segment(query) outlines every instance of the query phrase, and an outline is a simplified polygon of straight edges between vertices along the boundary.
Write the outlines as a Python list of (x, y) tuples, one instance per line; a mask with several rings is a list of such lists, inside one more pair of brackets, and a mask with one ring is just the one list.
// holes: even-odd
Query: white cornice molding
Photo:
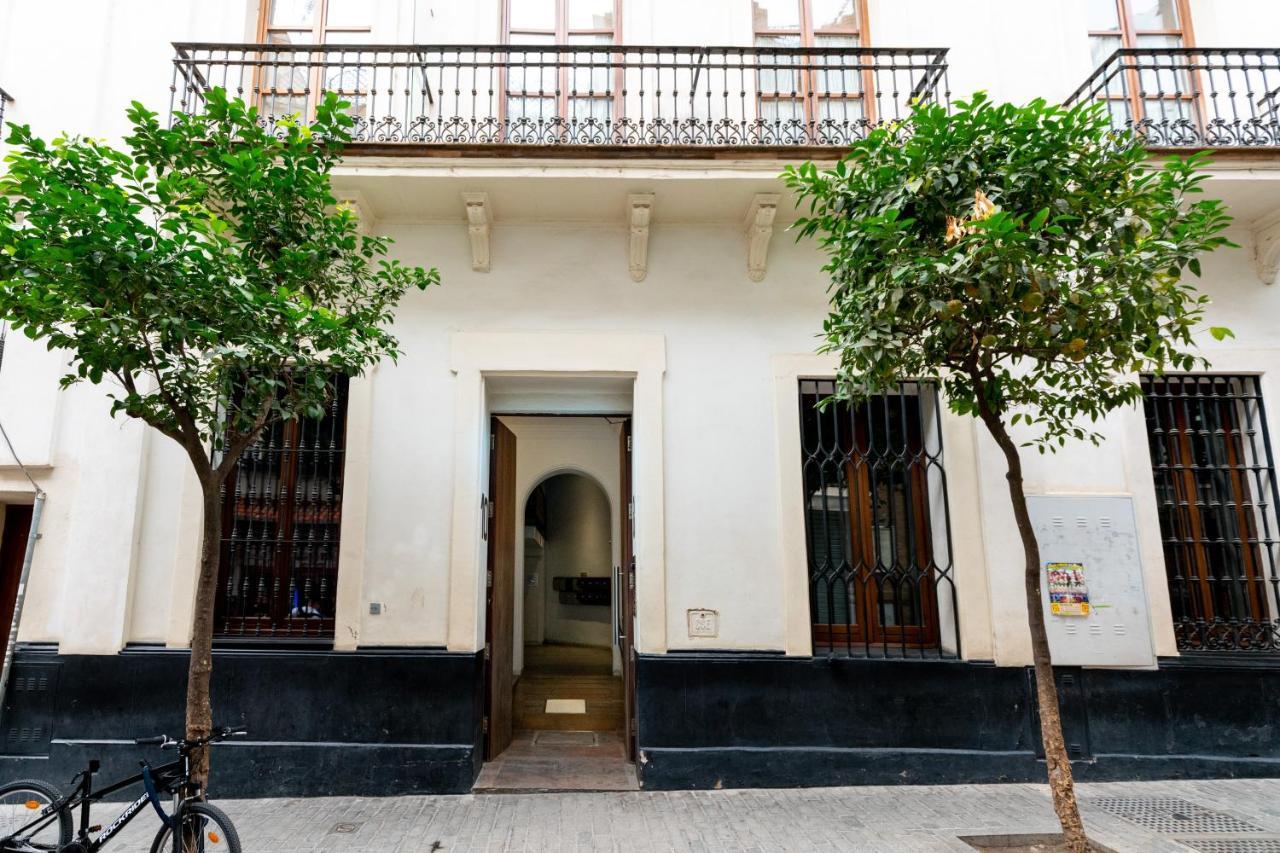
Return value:
[(650, 224), (654, 197), (654, 193), (632, 193), (627, 196), (627, 217), (629, 225), (629, 270), (632, 279), (638, 283), (647, 276), (647, 260)]
[(463, 192), (461, 195), (465, 206), (472, 257), (472, 270), (479, 272), (488, 272), (490, 268), (490, 239), (491, 209), (487, 193), (481, 192)]
[(1257, 221), (1252, 229), (1254, 264), (1258, 275), (1264, 284), (1270, 285), (1275, 284), (1280, 276), (1280, 209)]
[(768, 254), (780, 195), (771, 193), (759, 193), (754, 196), (749, 206), (745, 221), (745, 228), (747, 240), (747, 275), (752, 281), (759, 282), (763, 280), (767, 271)]

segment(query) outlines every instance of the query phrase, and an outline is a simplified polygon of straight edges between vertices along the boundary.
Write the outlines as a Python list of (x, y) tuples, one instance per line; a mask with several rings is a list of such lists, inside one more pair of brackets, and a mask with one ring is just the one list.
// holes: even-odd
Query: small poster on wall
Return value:
[(1084, 576), (1083, 563), (1052, 562), (1047, 564), (1048, 586), (1051, 614), (1058, 616), (1088, 616), (1090, 611), (1089, 593)]

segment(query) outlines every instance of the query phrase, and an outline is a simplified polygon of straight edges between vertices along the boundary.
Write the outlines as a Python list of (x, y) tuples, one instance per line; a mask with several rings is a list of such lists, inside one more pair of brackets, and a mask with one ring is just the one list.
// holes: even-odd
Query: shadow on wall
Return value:
[(540, 583), (544, 642), (608, 647), (612, 644), (610, 597), (605, 595), (602, 603), (573, 603), (576, 596), (556, 591), (555, 579), (584, 577), (610, 579), (612, 572), (611, 516), (608, 496), (598, 483), (583, 474), (565, 473), (552, 476), (535, 488), (525, 506), (526, 547), (525, 552), (526, 578), (537, 576)]

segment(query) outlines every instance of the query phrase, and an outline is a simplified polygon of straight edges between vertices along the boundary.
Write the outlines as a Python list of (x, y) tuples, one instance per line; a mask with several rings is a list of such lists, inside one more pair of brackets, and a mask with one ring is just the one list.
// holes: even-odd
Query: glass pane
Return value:
[[(516, 45), (552, 45), (556, 44), (556, 33), (550, 32), (513, 32), (511, 35), (511, 44)], [(520, 54), (516, 53), (511, 54), (513, 59), (521, 59)], [(532, 54), (529, 56), (536, 56), (536, 54)], [(547, 54), (548, 57), (554, 54)]]
[(510, 15), (509, 30), (529, 29), (556, 30), (556, 0), (510, 0)]
[(369, 12), (369, 5), (366, 0), (327, 0), (326, 19), (326, 26), (339, 27), (354, 27), (365, 26), (370, 23)]
[[(758, 73), (758, 91), (762, 94), (784, 93), (795, 94), (800, 92), (800, 74), (801, 56), (786, 54), (762, 54), (756, 58), (760, 69)], [(756, 45), (764, 47), (791, 47), (800, 45), (800, 35), (792, 36), (756, 36)]]
[(370, 34), (368, 30), (348, 31), (334, 31), (330, 30), (325, 33), (325, 43), (336, 44), (355, 44), (368, 43), (370, 40)]
[(856, 0), (811, 0), (812, 22), (815, 30), (830, 28), (855, 29), (858, 25), (858, 19), (856, 5)]
[[(569, 77), (569, 95), (589, 93), (596, 95), (610, 93), (611, 65), (611, 53), (607, 51), (566, 53), (571, 66)], [(612, 44), (611, 34), (570, 34), (567, 40), (569, 44)]]
[[(1139, 73), (1141, 92), (1147, 94), (1189, 93), (1190, 89), (1190, 81), (1186, 71), (1187, 57), (1172, 53), (1161, 52), (1136, 57)], [(1181, 37), (1174, 35), (1139, 35), (1137, 39), (1137, 47), (1157, 50), (1180, 47), (1182, 42)]]
[(611, 115), (612, 100), (608, 98), (572, 98), (569, 102), (570, 117), (580, 123), (587, 119), (594, 119), (601, 123), (607, 123)]
[(785, 123), (792, 120), (803, 122), (804, 118), (803, 101), (788, 99), (768, 99), (760, 102), (760, 117), (772, 123), (777, 121)]
[(830, 121), (840, 124), (847, 122), (857, 122), (865, 117), (862, 98), (836, 99), (821, 98), (816, 101), (816, 118), (821, 121)]
[(271, 5), (268, 19), (271, 25), (314, 25), (319, 0), (269, 0)]
[[(510, 52), (506, 75), (506, 87), (508, 92), (514, 94), (555, 94), (558, 89), (558, 70), (561, 54), (557, 51), (541, 51), (537, 50), (525, 51), (514, 50)], [(520, 37), (532, 43), (544, 41), (554, 41), (554, 36), (531, 35)]]
[[(816, 92), (824, 94), (849, 94), (861, 92), (861, 72), (855, 67), (858, 59), (855, 55), (836, 55), (834, 56), (819, 56), (814, 59), (814, 64), (821, 67), (845, 70), (819, 70), (815, 75), (814, 87)], [(821, 47), (842, 47), (857, 48), (859, 40), (856, 36), (827, 36), (817, 35), (815, 39), (815, 45)]]
[(556, 100), (552, 98), (518, 97), (510, 97), (507, 101), (507, 117), (510, 122), (525, 119), (535, 122), (555, 118), (557, 111)]
[(571, 30), (596, 29), (614, 29), (614, 0), (568, 0), (567, 27)]
[(267, 42), (273, 44), (307, 44), (312, 43), (312, 36), (313, 34), (311, 30), (297, 30), (293, 31), (285, 30), (271, 30), (267, 36)]
[(800, 29), (799, 0), (753, 0), (753, 14), (754, 26), (756, 31), (771, 29)]
[(1176, 0), (1130, 0), (1131, 4), (1132, 27), (1137, 30), (1163, 29), (1174, 30), (1180, 29), (1180, 23), (1178, 17)]
[(1093, 67), (1100, 67), (1122, 45), (1121, 36), (1090, 36), (1090, 44)]
[(1088, 30), (1093, 31), (1105, 31), (1110, 30), (1119, 31), (1120, 27), (1117, 0), (1088, 0)]

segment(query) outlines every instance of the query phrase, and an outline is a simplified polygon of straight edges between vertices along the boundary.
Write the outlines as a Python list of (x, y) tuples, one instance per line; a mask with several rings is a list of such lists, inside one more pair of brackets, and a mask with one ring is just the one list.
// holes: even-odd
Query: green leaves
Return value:
[[(813, 237), (828, 255), (824, 269), (831, 277), (830, 314), (824, 325), (824, 350), (840, 355), (840, 384), (849, 397), (889, 391), (900, 379), (942, 376), (950, 406), (959, 413), (976, 414), (982, 404), (1032, 427), (1043, 450), (1097, 435), (1079, 424), (1137, 399), (1136, 373), (1202, 367), (1192, 339), (1207, 303), (1182, 272), (1200, 275), (1199, 255), (1230, 243), (1221, 235), (1230, 220), (1220, 202), (1195, 198), (1203, 181), (1201, 155), (1150, 168), (1146, 152), (1133, 138), (1114, 136), (1103, 104), (1064, 109), (1038, 100), (1025, 106), (993, 103), (981, 92), (949, 113), (938, 105), (919, 105), (901, 127), (873, 129), (836, 167), (822, 171), (809, 162), (785, 171), (782, 179), (799, 194), (803, 215), (795, 225), (801, 238)], [(1209, 333), (1221, 341), (1230, 332), (1214, 327)]]
[(11, 129), (7, 173), (0, 181), (0, 314), (27, 334), (70, 352), (74, 361), (63, 383), (111, 381), (114, 411), (140, 418), (184, 444), (195, 462), (208, 445), (233, 448), (270, 420), (301, 416), (324, 404), (332, 373), (359, 374), (383, 358), (398, 355), (398, 343), (388, 330), (394, 309), (407, 291), (439, 283), (438, 273), (385, 260), (390, 240), (361, 234), (355, 216), (337, 207), (328, 179), (348, 137), (352, 120), (335, 94), (325, 97), (311, 123), (288, 121), (273, 134), (259, 125), (256, 109), (213, 89), (201, 115), (178, 115), (170, 129), (137, 101), (127, 110), (133, 128), (122, 151), (80, 136), (43, 142), (23, 126)]

